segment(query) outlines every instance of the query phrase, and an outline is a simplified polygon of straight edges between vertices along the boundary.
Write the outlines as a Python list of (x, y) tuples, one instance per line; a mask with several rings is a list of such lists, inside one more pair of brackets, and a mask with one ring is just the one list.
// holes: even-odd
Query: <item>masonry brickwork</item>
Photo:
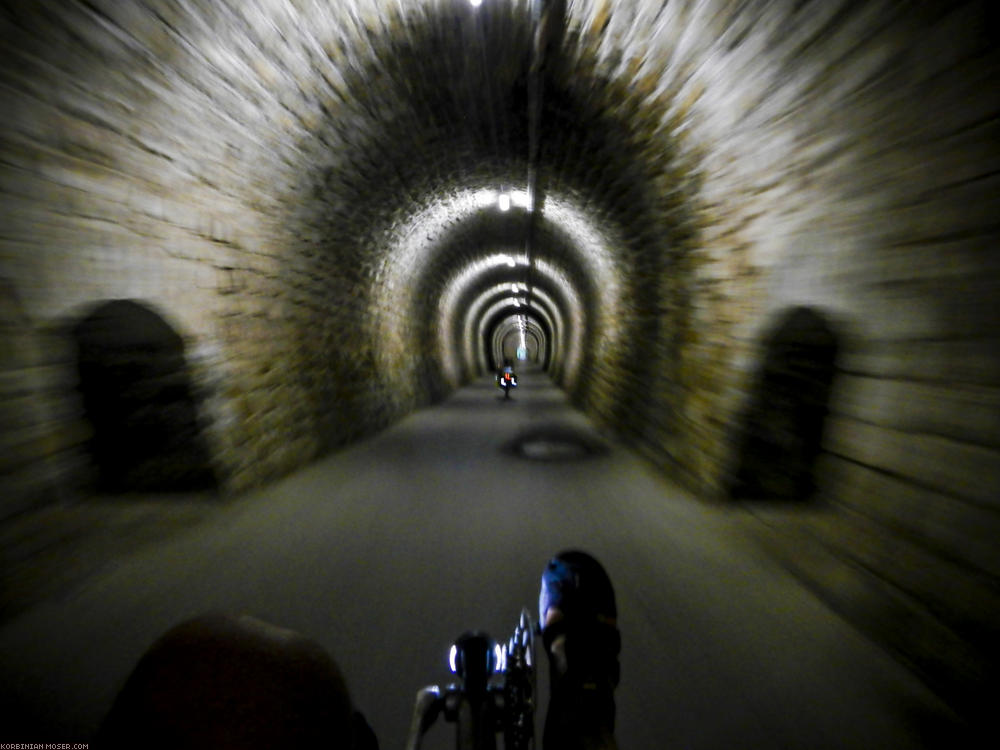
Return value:
[[(95, 480), (88, 448), (94, 430), (80, 396), (78, 352), (71, 333), (96, 310), (114, 300), (130, 300), (156, 314), (180, 337), (213, 473), (227, 492), (258, 486), (444, 395), (444, 390), (416, 373), (439, 373), (450, 388), (482, 370), (481, 344), (456, 345), (477, 294), (509, 280), (483, 258), (524, 252), (525, 207), (502, 214), (475, 201), (481, 190), (519, 190), (537, 169), (541, 215), (524, 281), (538, 289), (552, 341), (580, 343), (575, 354), (552, 352), (552, 372), (581, 407), (705, 497), (726, 497), (738, 467), (769, 345), (790, 314), (808, 314), (832, 338), (837, 351), (815, 475), (816, 502), (831, 511), (804, 531), (883, 582), (975, 648), (951, 667), (928, 658), (935, 642), (916, 639), (902, 650), (948, 685), (967, 688), (984, 677), (974, 660), (995, 655), (996, 621), (966, 603), (996, 604), (1000, 564), (1000, 301), (997, 12), (991, 2), (769, 2), (568, 0), (561, 37), (541, 67), (539, 156), (532, 161), (529, 113), (535, 32), (528, 0), (487, 0), (476, 10), (463, 0), (198, 0), (138, 2), (51, 0), (3, 3), (0, 78), (0, 445), (4, 516), (86, 493)], [(916, 572), (926, 564), (949, 575)]]

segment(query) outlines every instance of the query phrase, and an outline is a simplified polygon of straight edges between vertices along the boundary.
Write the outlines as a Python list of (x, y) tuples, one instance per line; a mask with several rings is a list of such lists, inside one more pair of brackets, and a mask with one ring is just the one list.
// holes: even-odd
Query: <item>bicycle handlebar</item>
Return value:
[(534, 627), (527, 609), (522, 609), (518, 623), (507, 643), (501, 646), (483, 632), (466, 632), (455, 641), (449, 656), (451, 670), (460, 680), (443, 688), (437, 685), (426, 686), (417, 693), (406, 750), (419, 750), (424, 736), (440, 715), (444, 715), (447, 722), (456, 724), (456, 750), (496, 750), (496, 735), (502, 732), (505, 750), (531, 750), (534, 740), (535, 676)]

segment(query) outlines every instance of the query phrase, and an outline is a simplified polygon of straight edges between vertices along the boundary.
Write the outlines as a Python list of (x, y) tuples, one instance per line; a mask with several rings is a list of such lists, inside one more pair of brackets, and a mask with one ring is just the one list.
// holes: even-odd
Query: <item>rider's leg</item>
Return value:
[(295, 632), (245, 616), (207, 615), (179, 624), (159, 639), (140, 659), (103, 724), (97, 739), (99, 747), (130, 748), (318, 748), (378, 748), (364, 719), (353, 710), (347, 689), (338, 667), (321, 645)]
[(576, 550), (558, 554), (550, 561), (543, 574), (540, 601), (540, 616), (543, 638), (550, 664), (551, 697), (543, 735), (543, 750), (613, 750), (617, 747), (614, 737), (615, 711), (614, 692), (619, 680), (619, 664), (620, 638), (616, 623), (617, 614), (613, 587), (603, 567), (590, 555)]

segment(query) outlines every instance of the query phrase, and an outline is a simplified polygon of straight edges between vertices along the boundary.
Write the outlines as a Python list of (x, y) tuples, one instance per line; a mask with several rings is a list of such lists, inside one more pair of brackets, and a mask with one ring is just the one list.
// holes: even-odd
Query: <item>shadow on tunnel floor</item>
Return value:
[(0, 572), (0, 622), (6, 622), (40, 602), (69, 590), (99, 570), (115, 565), (132, 553), (194, 527), (230, 507), (236, 499), (228, 500), (212, 492), (143, 494), (129, 493), (92, 496), (71, 504), (49, 506), (6, 519), (0, 525), (0, 549), (2, 553), (2, 568)]
[(577, 461), (605, 455), (610, 451), (608, 445), (594, 436), (591, 431), (567, 425), (557, 424), (535, 426), (521, 432), (501, 447), (502, 452), (520, 458), (537, 461)]

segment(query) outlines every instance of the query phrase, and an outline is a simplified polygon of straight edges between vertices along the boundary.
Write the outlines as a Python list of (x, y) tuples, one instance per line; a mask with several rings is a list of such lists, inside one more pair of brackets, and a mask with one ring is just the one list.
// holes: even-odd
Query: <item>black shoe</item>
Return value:
[(614, 690), (619, 681), (620, 671), (618, 657), (620, 650), (620, 635), (617, 628), (617, 611), (613, 586), (606, 572), (597, 560), (585, 552), (572, 550), (562, 552), (551, 559), (543, 572), (539, 602), (539, 621), (545, 647), (551, 658), (553, 645), (560, 636), (566, 636), (566, 656), (563, 673), (578, 680)]
[(617, 625), (617, 612), (613, 587), (605, 570), (592, 556), (580, 551), (565, 551), (551, 559), (543, 572), (539, 605), (539, 618), (543, 643), (550, 662), (551, 698), (543, 736), (543, 747), (547, 750), (579, 750), (583, 748), (614, 748), (615, 703), (614, 692), (620, 677), (619, 653), (621, 640)]

